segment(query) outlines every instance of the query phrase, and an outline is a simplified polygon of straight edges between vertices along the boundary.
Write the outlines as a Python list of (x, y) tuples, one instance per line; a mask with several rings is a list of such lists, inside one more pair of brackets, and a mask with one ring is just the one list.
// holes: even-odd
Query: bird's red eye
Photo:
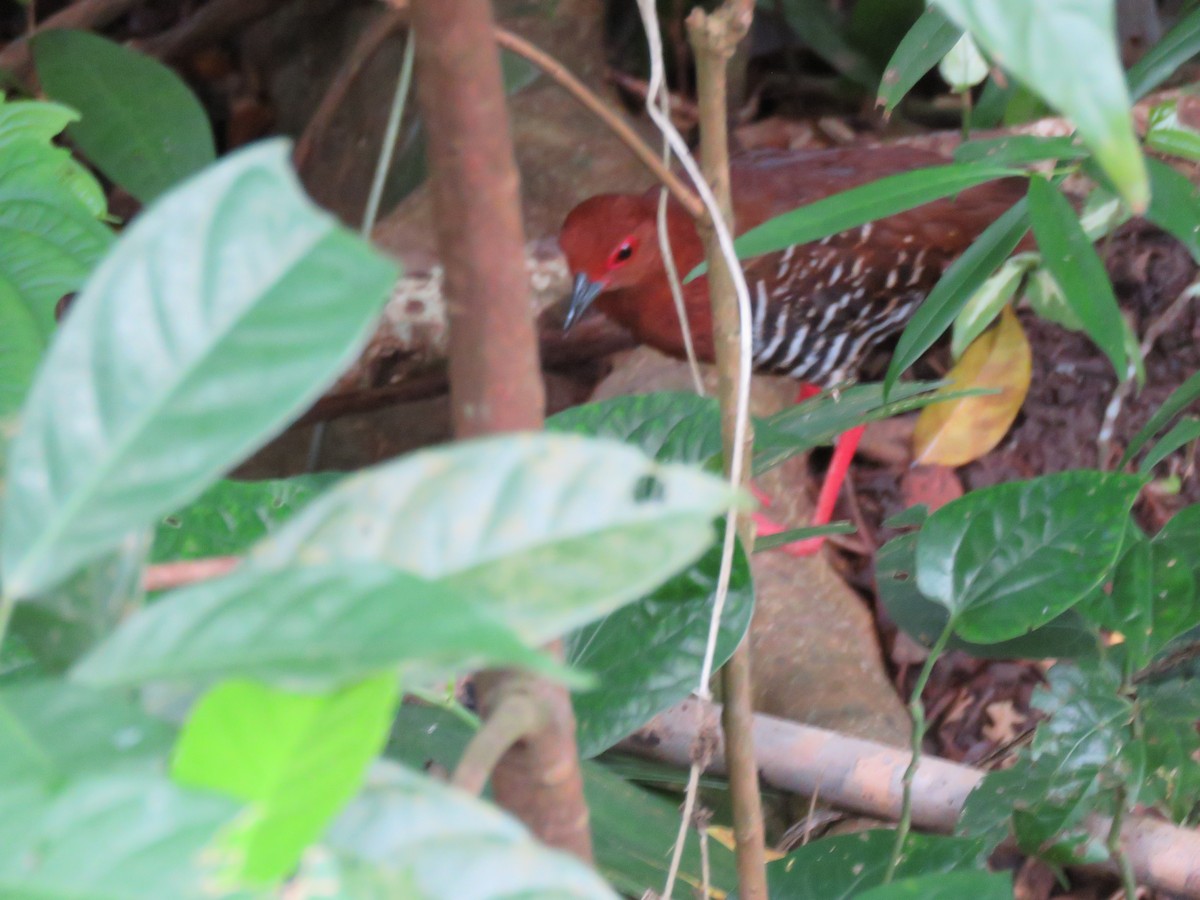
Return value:
[(608, 262), (608, 269), (613, 269), (628, 261), (632, 256), (636, 248), (636, 240), (632, 238), (628, 238), (623, 241), (617, 247), (610, 255)]

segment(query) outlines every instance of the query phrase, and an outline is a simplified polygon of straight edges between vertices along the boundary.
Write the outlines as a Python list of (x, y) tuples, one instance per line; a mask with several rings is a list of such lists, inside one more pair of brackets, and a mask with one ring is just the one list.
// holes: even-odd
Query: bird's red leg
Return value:
[[(840, 435), (836, 441), (829, 468), (821, 487), (811, 522), (811, 526), (821, 526), (830, 522), (837, 499), (865, 427), (860, 425)], [(794, 542), (778, 548), (794, 556), (807, 556), (816, 553), (824, 543), (825, 537), (815, 537)], [(761, 513), (756, 516), (759, 533), (765, 535), (778, 533), (784, 529)], [(814, 385), (805, 383), (799, 389), (797, 402), (803, 402), (819, 393), (820, 389)]]

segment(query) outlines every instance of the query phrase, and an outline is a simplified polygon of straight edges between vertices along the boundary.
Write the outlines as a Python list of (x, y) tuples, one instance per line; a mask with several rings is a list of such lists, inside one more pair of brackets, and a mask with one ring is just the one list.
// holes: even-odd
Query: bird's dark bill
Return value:
[(563, 327), (564, 332), (569, 331), (596, 298), (603, 288), (603, 283), (596, 281), (591, 281), (585, 274), (581, 273), (575, 276), (569, 308)]

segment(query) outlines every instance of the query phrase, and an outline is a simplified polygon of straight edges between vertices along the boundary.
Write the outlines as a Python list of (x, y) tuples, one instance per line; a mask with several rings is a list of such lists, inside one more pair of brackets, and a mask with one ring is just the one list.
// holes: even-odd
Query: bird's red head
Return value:
[(567, 216), (558, 239), (575, 281), (570, 307), (564, 328), (569, 329), (598, 296), (606, 292), (634, 286), (660, 273), (662, 268), (656, 232), (656, 202), (650, 197), (631, 195), (608, 194), (591, 197), (579, 204)]

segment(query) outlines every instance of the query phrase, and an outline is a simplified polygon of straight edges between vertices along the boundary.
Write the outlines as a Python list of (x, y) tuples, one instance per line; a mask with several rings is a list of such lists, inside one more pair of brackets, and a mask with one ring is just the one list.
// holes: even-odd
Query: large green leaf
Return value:
[(583, 625), (647, 593), (700, 555), (714, 540), (712, 521), (732, 499), (726, 483), (686, 466), (655, 464), (636, 449), (610, 441), (567, 435), (539, 434), (494, 437), (416, 453), (347, 478), (325, 492), (255, 550), (251, 564), (259, 570), (289, 566), (301, 560), (377, 561), (442, 582), (468, 596), (486, 597), (489, 609), (523, 639), (536, 644)]
[[(744, 259), (780, 250), (796, 244), (803, 244), (917, 207), (989, 181), (1020, 174), (1017, 170), (984, 164), (947, 164), (888, 176), (817, 201), (777, 217), (742, 234), (734, 243), (738, 257)], [(703, 265), (687, 275), (689, 279), (705, 270)]]
[(45, 672), (63, 672), (140, 606), (144, 598), (142, 583), (147, 553), (148, 535), (137, 535), (112, 552), (90, 562), (64, 582), (24, 603), (16, 604), (10, 625), (10, 633), (22, 641)]
[(935, 7), (929, 7), (905, 35), (887, 64), (878, 91), (876, 104), (884, 107), (886, 113), (891, 113), (901, 100), (923, 76), (936, 66), (962, 36), (962, 29), (951, 22)]
[(209, 793), (187, 791), (170, 783), (164, 776), (145, 772), (88, 775), (70, 780), (51, 793), (32, 784), (0, 787), (0, 895), (15, 900), (165, 900), (197, 900), (212, 896), (213, 857), (205, 853), (219, 829), (233, 818), (238, 808), (232, 801)]
[(1200, 8), (1195, 8), (1175, 24), (1168, 33), (1131, 67), (1127, 75), (1129, 90), (1134, 101), (1139, 100), (1170, 77), (1179, 67), (1200, 52)]
[(69, 136), (103, 173), (143, 203), (151, 201), (177, 183), (203, 168), (216, 158), (213, 134), (205, 111), (193, 93), (175, 73), (151, 57), (88, 32), (58, 29), (40, 32), (32, 41), (34, 59), (43, 89), (52, 98), (78, 110), (83, 118), (69, 127)]
[(248, 678), (321, 687), (346, 683), (383, 668), (403, 666), (413, 673), (461, 669), (486, 662), (545, 668), (542, 657), (526, 647), (488, 606), (453, 590), (377, 562), (344, 562), (294, 566), (265, 572), (245, 565), (227, 577), (176, 590), (128, 619), (74, 668), (74, 679), (96, 685), (133, 685), (159, 681), (206, 682), (224, 678)]
[[(679, 804), (630, 783), (600, 763), (585, 760), (581, 766), (597, 867), (616, 889), (629, 896), (640, 896), (649, 889), (662, 890), (679, 824)], [(452, 771), (476, 729), (445, 710), (406, 703), (399, 708), (387, 755), (417, 770), (433, 765)], [(689, 832), (675, 891), (675, 900), (691, 900), (702, 881), (700, 852), (694, 830)], [(712, 839), (708, 843), (711, 884), (715, 890), (728, 892), (738, 884), (733, 852)]]
[(1115, 40), (1114, 3), (1089, 0), (935, 0), (936, 5), (961, 27), (965, 28), (995, 61), (1074, 123), (1080, 135), (1119, 189), (1124, 199), (1137, 211), (1145, 209), (1150, 195), (1143, 158), (1133, 129), (1129, 96)]
[(3, 523), (3, 583), (9, 598), (28, 597), (69, 576), (79, 565), (118, 544), (124, 536), (185, 503), (308, 404), (356, 353), (395, 276), (395, 268), (305, 199), (288, 165), (286, 144), (274, 141), (233, 154), (165, 197), (135, 222), (89, 281), (53, 345), (27, 403), (23, 425), (10, 450)]
[(622, 396), (569, 408), (546, 420), (547, 431), (574, 433), (615, 439), (639, 448), (650, 457), (665, 462), (690, 462), (705, 465), (722, 452), (719, 412), (715, 399), (702, 397), (690, 392), (656, 392), (648, 394)]
[(275, 480), (251, 481), (221, 480), (213, 485), (188, 506), (165, 517), (157, 527), (151, 557), (152, 562), (192, 559), (226, 555), (243, 555), (258, 540), (273, 532), (324, 489), (342, 476), (332, 473), (319, 473)]
[(34, 681), (0, 689), (0, 793), (16, 785), (38, 783), (50, 787), (83, 773), (156, 766), (167, 756), (174, 734), (169, 726), (144, 714), (126, 698), (56, 681)]
[(954, 261), (905, 326), (889, 365), (884, 384), (885, 396), (890, 396), (900, 375), (934, 344), (949, 327), (976, 291), (1009, 256), (1029, 229), (1029, 216), (1026, 202), (1021, 200), (990, 225), (962, 255)]
[(520, 897), (551, 897), (614, 900), (617, 895), (593, 870), (572, 856), (548, 849), (533, 839), (521, 824), (493, 806), (401, 766), (388, 763), (375, 767), (367, 786), (334, 823), (325, 842), (341, 855), (373, 869), (377, 883), (406, 886), (402, 893), (379, 893), (371, 896), (398, 896), (435, 900), (497, 900)]
[(1136, 477), (1087, 471), (1074, 471), (980, 489), (948, 504), (932, 514), (921, 529), (917, 544), (917, 585), (923, 595), (949, 609), (957, 634), (971, 642), (988, 643), (1014, 638), (1054, 619), (1100, 584), (1115, 563), (1125, 532), (1130, 509), (1144, 480)]
[(62, 296), (78, 289), (112, 241), (111, 233), (96, 219), (105, 213), (105, 197), (95, 179), (52, 140), (77, 114), (57, 104), (30, 102), (5, 102), (0, 95), (0, 324), (0, 424), (15, 414), (23, 401), (53, 330), (55, 305)]
[(857, 895), (856, 900), (959, 900), (968, 896), (974, 900), (1013, 900), (1013, 876), (1009, 873), (999, 873), (982, 870), (921, 875), (899, 880), (872, 888)]
[[(807, 844), (768, 866), (771, 900), (851, 900), (870, 888), (883, 884), (895, 839), (894, 831), (877, 829), (823, 839)], [(981, 842), (964, 838), (914, 834), (909, 837), (895, 875), (902, 879), (932, 873), (942, 874), (979, 868), (982, 851)]]
[(754, 472), (758, 474), (809, 448), (833, 443), (840, 434), (854, 426), (925, 407), (933, 403), (984, 393), (977, 390), (936, 394), (939, 383), (912, 382), (897, 385), (887, 397), (882, 384), (856, 384), (848, 388), (830, 390), (756, 423)]
[[(924, 596), (918, 589), (915, 576), (918, 533), (912, 532), (890, 540), (878, 552), (876, 558), (876, 580), (879, 598), (892, 621), (917, 642), (927, 647), (932, 647), (946, 627), (951, 615), (946, 607)], [(1041, 626), (1011, 639), (992, 643), (972, 643), (952, 634), (947, 644), (947, 650), (961, 650), (978, 658), (1005, 659), (1063, 659), (1097, 654), (1100, 636), (1074, 608), (1068, 610)]]
[(397, 684), (394, 675), (377, 676), (330, 694), (301, 694), (279, 691), (253, 682), (227, 681), (214, 687), (192, 707), (172, 759), (172, 777), (183, 785), (215, 791), (251, 804), (253, 812), (222, 843), (239, 852), (239, 876), (252, 883), (271, 883), (290, 873), (302, 853), (359, 787), (369, 763), (383, 747), (397, 698)]
[(977, 139), (966, 141), (954, 149), (954, 160), (961, 163), (983, 161), (998, 165), (1015, 166), (1050, 160), (1073, 160), (1086, 157), (1089, 152), (1072, 137), (1051, 137), (1018, 134), (995, 138)]
[(1044, 178), (1036, 177), (1030, 179), (1028, 199), (1030, 215), (1045, 267), (1050, 271), (1086, 332), (1108, 357), (1121, 380), (1127, 378), (1128, 366), (1127, 329), (1103, 264), (1066, 198)]
[(1143, 667), (1172, 640), (1200, 623), (1194, 566), (1197, 559), (1194, 528), (1196, 506), (1178, 515), (1155, 538), (1148, 541), (1140, 530), (1132, 526), (1110, 584), (1092, 593), (1079, 610), (1101, 626), (1124, 636), (1122, 648), (1127, 675)]
[[(605, 750), (661, 712), (688, 696), (695, 689), (703, 661), (721, 557), (720, 547), (714, 546), (700, 561), (647, 596), (571, 634), (566, 641), (566, 661), (596, 678), (593, 688), (575, 693), (573, 703), (578, 725), (577, 736), (580, 752), (586, 759)], [(719, 633), (714, 668), (723, 664), (744, 637), (753, 611), (753, 591), (749, 562), (738, 545)]]

